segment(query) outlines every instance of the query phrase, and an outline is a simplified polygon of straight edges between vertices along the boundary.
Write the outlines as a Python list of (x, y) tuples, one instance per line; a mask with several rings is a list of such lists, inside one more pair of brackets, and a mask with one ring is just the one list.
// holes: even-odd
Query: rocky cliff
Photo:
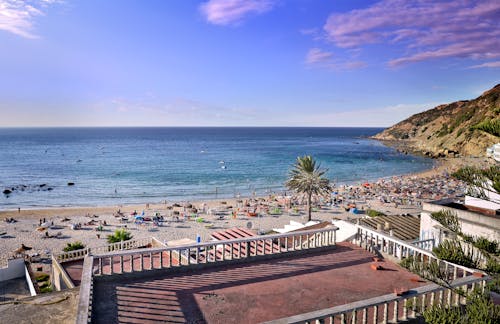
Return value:
[(433, 157), (458, 156), (485, 156), (486, 148), (500, 141), (500, 83), (493, 88), (485, 92), (476, 99), (460, 101), (439, 106), (421, 113), (416, 114), (386, 129), (382, 132), (374, 136), (375, 139), (388, 141), (404, 150), (419, 153)]

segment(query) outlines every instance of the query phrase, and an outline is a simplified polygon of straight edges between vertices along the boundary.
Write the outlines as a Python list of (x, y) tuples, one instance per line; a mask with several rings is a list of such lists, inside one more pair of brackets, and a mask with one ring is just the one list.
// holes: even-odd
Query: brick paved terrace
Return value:
[(415, 276), (397, 265), (387, 261), (382, 263), (384, 270), (375, 271), (371, 267), (374, 255), (349, 243), (341, 243), (329, 250), (304, 254), (248, 263), (219, 265), (209, 268), (162, 274), (157, 272), (153, 275), (145, 273), (143, 277), (122, 275), (95, 279), (92, 321), (96, 323), (149, 323), (158, 322), (181, 323), (255, 323), (303, 313), (344, 304), (390, 293), (399, 288), (414, 288), (427, 283), (410, 281)]

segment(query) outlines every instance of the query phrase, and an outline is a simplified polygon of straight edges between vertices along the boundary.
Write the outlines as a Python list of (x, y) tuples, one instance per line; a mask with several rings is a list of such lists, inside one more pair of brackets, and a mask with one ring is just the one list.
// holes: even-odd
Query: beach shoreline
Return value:
[[(34, 247), (32, 253), (48, 255), (61, 252), (66, 243), (80, 241), (88, 247), (102, 246), (107, 244), (106, 237), (117, 229), (125, 228), (132, 233), (135, 240), (153, 236), (163, 242), (187, 238), (194, 240), (199, 236), (204, 241), (210, 240), (211, 232), (236, 227), (250, 228), (256, 233), (267, 232), (275, 228), (281, 228), (292, 221), (306, 223), (305, 206), (299, 206), (300, 215), (291, 212), (282, 196), (269, 195), (268, 197), (254, 197), (226, 198), (198, 201), (179, 201), (175, 202), (84, 207), (52, 207), (40, 209), (27, 209), (0, 211), (0, 233), (6, 233), (0, 240), (0, 264), (4, 264), (14, 250), (23, 244)], [(456, 180), (447, 176), (454, 170), (464, 165), (487, 166), (489, 161), (481, 157), (439, 160), (432, 169), (416, 173), (381, 179), (371, 183), (371, 189), (361, 186), (340, 186), (335, 188), (339, 193), (339, 202), (333, 206), (318, 209), (312, 216), (313, 220), (329, 222), (333, 219), (349, 219), (365, 217), (363, 213), (356, 215), (345, 210), (345, 204), (354, 202), (362, 212), (369, 208), (378, 210), (390, 215), (410, 214), (416, 216), (420, 214), (422, 201), (445, 198), (446, 193), (454, 189), (456, 194), (464, 192), (464, 187)], [(152, 221), (139, 224), (134, 222), (134, 214), (151, 217), (158, 213), (166, 219), (164, 226), (153, 226)], [(247, 203), (257, 210), (263, 217), (249, 217)], [(54, 227), (44, 231), (36, 231), (42, 222), (54, 223)], [(282, 211), (282, 215), (271, 215), (270, 210), (279, 207)], [(82, 230), (72, 230), (72, 224), (82, 224)], [(417, 194), (416, 188), (425, 188), (431, 184), (423, 193)], [(12, 218), (17, 220), (11, 224), (3, 220)], [(410, 194), (400, 191), (402, 187), (408, 188)], [(102, 231), (97, 231), (98, 225), (102, 225)], [(223, 213), (223, 217), (218, 216), (219, 211)], [(192, 208), (197, 209), (194, 214)]]
[[(146, 205), (150, 205), (150, 209), (160, 209), (165, 208), (168, 204), (189, 202), (193, 204), (201, 204), (206, 203), (211, 205), (221, 201), (230, 201), (240, 199), (244, 200), (264, 198), (263, 196), (246, 196), (236, 197), (224, 197), (195, 200), (186, 199), (160, 202), (132, 203), (115, 204), (111, 205), (81, 206), (61, 206), (31, 207), (19, 206), (13, 209), (0, 210), (0, 219), (7, 217), (18, 217), (22, 218), (39, 217), (52, 213), (58, 213), (62, 216), (67, 216), (76, 213), (107, 213), (122, 209), (130, 212), (143, 210)], [(433, 168), (417, 172), (378, 178), (373, 182), (390, 179), (394, 177), (413, 178), (431, 177), (445, 172), (449, 174), (461, 167), (468, 165), (483, 167), (492, 163), (489, 159), (480, 157), (462, 157), (460, 158), (450, 158), (436, 159)], [(360, 187), (361, 181), (356, 184), (347, 184), (344, 186)], [(272, 193), (273, 196), (279, 193)]]

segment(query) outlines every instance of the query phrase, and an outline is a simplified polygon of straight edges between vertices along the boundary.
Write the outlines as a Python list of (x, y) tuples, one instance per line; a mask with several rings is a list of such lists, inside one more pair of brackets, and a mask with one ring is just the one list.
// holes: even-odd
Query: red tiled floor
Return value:
[(61, 263), (61, 265), (64, 269), (76, 287), (80, 285), (83, 266), (83, 261), (85, 260), (81, 259), (83, 260), (78, 260), (65, 262)]
[(236, 265), (225, 265), (202, 270), (133, 279), (117, 276), (112, 280), (96, 280), (94, 287), (93, 320), (96, 323), (151, 323), (157, 321), (176, 323), (254, 323), (302, 313), (343, 304), (390, 293), (396, 288), (411, 288), (426, 284), (409, 281), (415, 276), (396, 265), (388, 262), (383, 263), (385, 270), (375, 271), (370, 268), (372, 261), (372, 254), (346, 243), (341, 243), (334, 250), (323, 252), (313, 252), (306, 255), (282, 258)]

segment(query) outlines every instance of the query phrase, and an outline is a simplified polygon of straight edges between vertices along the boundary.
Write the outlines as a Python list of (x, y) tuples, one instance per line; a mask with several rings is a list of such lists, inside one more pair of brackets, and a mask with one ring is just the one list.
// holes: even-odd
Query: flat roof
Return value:
[(360, 224), (373, 228), (375, 230), (377, 230), (377, 224), (381, 225), (382, 231), (387, 234), (389, 233), (389, 230), (383, 230), (386, 222), (390, 223), (392, 229), (395, 237), (402, 240), (407, 241), (411, 241), (418, 240), (420, 235), (420, 218), (415, 216), (390, 215), (388, 216), (384, 216), (370, 217), (359, 219)]
[(381, 262), (384, 270), (372, 270), (373, 254), (343, 241), (334, 247), (325, 251), (311, 251), (305, 254), (237, 264), (222, 264), (203, 269), (163, 273), (144, 273), (144, 276), (131, 276), (123, 275), (98, 277), (94, 280), (92, 323), (126, 322), (131, 323), (152, 323), (159, 321), (173, 323), (252, 323), (271, 320), (344, 304), (391, 293), (396, 289), (417, 287), (428, 283), (411, 281), (417, 276), (388, 261)]
[(442, 200), (427, 202), (429, 204), (438, 205), (452, 208), (471, 212), (480, 214), (486, 216), (492, 216), (490, 217), (500, 216), (500, 210), (495, 210), (483, 208), (475, 206), (467, 205), (463, 203), (457, 201), (453, 199), (444, 199)]

